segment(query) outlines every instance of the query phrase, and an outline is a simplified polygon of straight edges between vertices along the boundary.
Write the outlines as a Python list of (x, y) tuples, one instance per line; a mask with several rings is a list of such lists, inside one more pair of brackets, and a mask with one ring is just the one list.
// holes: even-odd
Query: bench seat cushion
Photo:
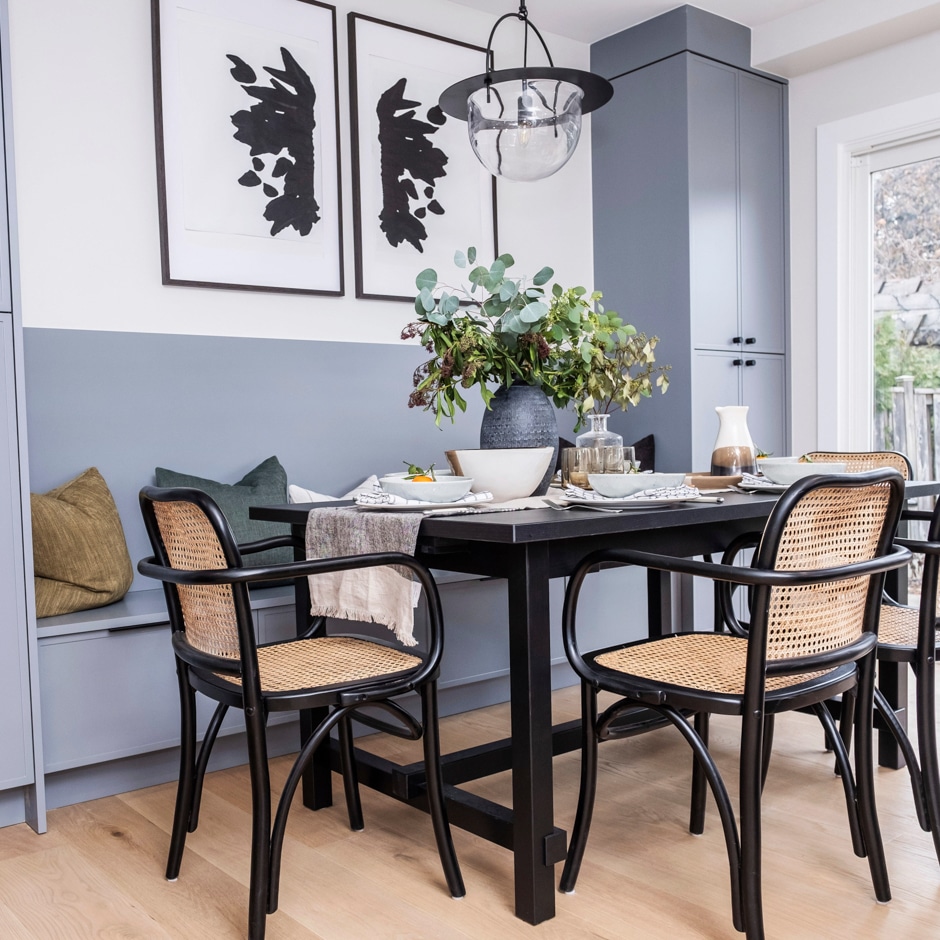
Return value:
[(109, 488), (97, 468), (90, 468), (77, 477), (45, 494), (31, 494), (31, 509), (37, 617), (59, 615), (106, 605), (122, 599), (132, 583), (133, 572), (121, 521)]

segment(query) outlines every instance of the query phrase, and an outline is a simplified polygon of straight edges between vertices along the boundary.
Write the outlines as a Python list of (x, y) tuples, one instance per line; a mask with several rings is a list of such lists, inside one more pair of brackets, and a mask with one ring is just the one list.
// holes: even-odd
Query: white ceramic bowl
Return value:
[(654, 473), (622, 474), (588, 474), (588, 480), (593, 490), (601, 496), (608, 498), (625, 498), (641, 491), (666, 487), (676, 487), (682, 485), (685, 479), (685, 473)]
[(549, 467), (554, 451), (552, 447), (535, 448), (467, 449), (447, 451), (446, 456), (456, 474), (463, 474), (473, 478), (472, 492), (491, 492), (495, 501), (499, 502), (531, 496), (535, 492)]
[(789, 485), (806, 476), (820, 474), (844, 473), (846, 469), (846, 462), (801, 462), (798, 456), (777, 458), (763, 458), (758, 461), (758, 465), (764, 475), (770, 482), (780, 485)]
[(404, 476), (393, 475), (380, 478), (379, 483), (384, 491), (400, 497), (438, 503), (451, 502), (458, 500), (469, 493), (473, 480), (468, 477), (445, 475), (431, 482), (417, 482), (405, 479)]

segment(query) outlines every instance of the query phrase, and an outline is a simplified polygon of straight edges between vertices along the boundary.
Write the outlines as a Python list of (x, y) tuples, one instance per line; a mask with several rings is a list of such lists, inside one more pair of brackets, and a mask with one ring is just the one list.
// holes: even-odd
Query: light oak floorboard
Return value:
[[(493, 938), (707, 940), (739, 936), (731, 926), (728, 867), (717, 813), (710, 802), (704, 835), (695, 838), (687, 830), (691, 755), (677, 733), (666, 730), (602, 745), (600, 781), (594, 823), (576, 893), (556, 896), (557, 917), (533, 928), (513, 916), (512, 859), (508, 852), (456, 828), (453, 835), (469, 893), (457, 902), (448, 895), (427, 816), (363, 787), (364, 832), (350, 832), (337, 777), (334, 807), (312, 814), (295, 801), (287, 829), (278, 912), (268, 918), (268, 940), (489, 940)], [(225, 940), (246, 935), (250, 803), (246, 769), (242, 766), (208, 775), (198, 830), (188, 836), (180, 878), (172, 885), (163, 878), (176, 785), (164, 785), (51, 811), (48, 834), (37, 836), (24, 825), (0, 829), (0, 937), (28, 940), (88, 938), (164, 938)], [(804, 714), (779, 717), (763, 812), (765, 923), (769, 939), (926, 940), (940, 935), (940, 871), (930, 836), (916, 825), (906, 771), (877, 770), (878, 803), (893, 892), (889, 905), (875, 903), (866, 861), (852, 853), (842, 792), (816, 720)], [(472, 746), (507, 733), (508, 706), (495, 706), (442, 721), (444, 749)], [(557, 824), (570, 831), (577, 802), (580, 757), (575, 752), (554, 759)], [(716, 717), (711, 748), (728, 780), (735, 781), (738, 723)], [(419, 760), (420, 744), (374, 735), (359, 743), (394, 760)], [(492, 800), (510, 801), (512, 776), (505, 772), (468, 787)], [(577, 689), (554, 693), (555, 720), (578, 717)], [(289, 769), (290, 757), (271, 761), (272, 786), (277, 793)]]

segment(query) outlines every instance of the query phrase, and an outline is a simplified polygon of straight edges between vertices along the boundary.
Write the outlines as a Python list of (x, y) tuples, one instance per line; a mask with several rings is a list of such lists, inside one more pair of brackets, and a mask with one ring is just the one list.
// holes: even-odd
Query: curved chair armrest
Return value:
[[(249, 584), (254, 582), (293, 579), (316, 574), (388, 565), (404, 566), (416, 573), (423, 583), (425, 575), (435, 591), (436, 584), (428, 569), (413, 556), (397, 552), (385, 552), (321, 559), (308, 559), (262, 566), (197, 570), (172, 568), (159, 564), (153, 555), (138, 562), (138, 571), (142, 574), (175, 584), (192, 585)], [(275, 542), (280, 540), (272, 539), (263, 542)], [(264, 543), (264, 548), (272, 547)]]
[(426, 595), (428, 622), (428, 649), (424, 665), (413, 679), (417, 685), (438, 668), (443, 649), (443, 612), (436, 581), (428, 568), (413, 556), (398, 552), (384, 552), (324, 559), (309, 559), (286, 563), (254, 567), (196, 570), (176, 569), (161, 565), (151, 556), (138, 562), (137, 566), (140, 573), (164, 582), (182, 585), (246, 585), (260, 581), (296, 579), (310, 575), (391, 565), (408, 568), (422, 585)]
[[(782, 571), (739, 567), (626, 549), (603, 549), (586, 556), (571, 576), (565, 596), (562, 620), (563, 643), (570, 663), (581, 678), (589, 682), (596, 681), (582, 656), (577, 641), (576, 618), (577, 601), (586, 575), (603, 563), (626, 564), (708, 578), (712, 580), (761, 587), (808, 585), (882, 573), (903, 566), (911, 557), (911, 552), (903, 546), (893, 545), (885, 555), (865, 561), (826, 569)], [(786, 666), (782, 664), (774, 669), (785, 670)], [(863, 642), (873, 644), (877, 638)], [(837, 658), (842, 653), (833, 653)]]
[(924, 554), (940, 554), (940, 542), (903, 538), (895, 538), (894, 544), (902, 546), (915, 553)]
[(304, 548), (303, 543), (300, 538), (289, 535), (281, 535), (244, 543), (238, 545), (239, 552), (244, 555), (257, 553), (271, 549), (283, 547), (287, 547), (294, 548), (298, 547)]
[(604, 562), (628, 564), (744, 585), (763, 586), (786, 586), (809, 585), (879, 573), (903, 566), (911, 557), (911, 552), (904, 546), (896, 544), (883, 556), (870, 560), (830, 568), (787, 571), (750, 568), (699, 561), (680, 557), (650, 553), (627, 549), (610, 549), (600, 550), (586, 557), (577, 571), (586, 570)]

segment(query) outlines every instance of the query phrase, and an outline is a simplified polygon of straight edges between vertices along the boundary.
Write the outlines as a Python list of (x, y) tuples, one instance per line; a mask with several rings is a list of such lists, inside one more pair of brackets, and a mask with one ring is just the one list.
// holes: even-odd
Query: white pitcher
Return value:
[(711, 474), (718, 476), (737, 475), (757, 472), (756, 453), (747, 425), (748, 406), (719, 406), (715, 408), (719, 421), (719, 429), (711, 459)]

